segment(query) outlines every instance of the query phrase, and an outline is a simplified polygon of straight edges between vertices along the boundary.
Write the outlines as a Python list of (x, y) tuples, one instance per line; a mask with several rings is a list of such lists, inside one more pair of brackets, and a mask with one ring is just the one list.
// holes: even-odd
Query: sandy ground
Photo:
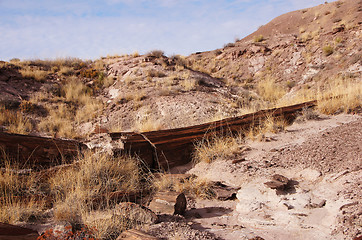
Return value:
[[(192, 229), (205, 230), (213, 234), (213, 238), (222, 239), (248, 239), (259, 236), (265, 239), (349, 239), (362, 234), (361, 220), (362, 208), (361, 204), (362, 154), (362, 117), (358, 115), (350, 115), (342, 114), (335, 116), (322, 116), (318, 119), (295, 123), (284, 132), (265, 136), (265, 141), (248, 141), (244, 144), (250, 147), (249, 151), (245, 152), (240, 161), (226, 160), (218, 160), (210, 164), (200, 163), (187, 172), (214, 181), (220, 181), (231, 186), (240, 188), (237, 194), (237, 201), (196, 200), (193, 207), (186, 213), (186, 220)], [(273, 174), (280, 174), (290, 179), (292, 184), (286, 191), (278, 191), (268, 188), (264, 183), (270, 180)], [(173, 171), (183, 171), (179, 168)]]

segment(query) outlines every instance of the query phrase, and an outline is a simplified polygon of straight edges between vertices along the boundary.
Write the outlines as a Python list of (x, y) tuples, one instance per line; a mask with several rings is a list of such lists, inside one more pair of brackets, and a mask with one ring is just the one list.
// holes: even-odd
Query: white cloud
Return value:
[[(61, 56), (70, 56), (86, 58), (96, 58), (102, 55), (128, 53), (135, 51), (146, 52), (153, 49), (161, 49), (170, 54), (176, 53), (186, 55), (196, 51), (212, 50), (221, 47), (228, 42), (233, 41), (235, 37), (243, 37), (249, 34), (263, 24), (280, 14), (289, 11), (305, 7), (311, 4), (316, 5), (323, 1), (311, 0), (302, 1), (296, 0), (285, 1), (279, 0), (267, 0), (262, 3), (254, 1), (248, 5), (249, 0), (220, 1), (190, 0), (173, 0), (169, 1), (163, 0), (151, 1), (168, 8), (167, 12), (158, 13), (159, 9), (141, 9), (135, 15), (121, 13), (106, 17), (108, 11), (118, 10), (116, 4), (121, 3), (134, 4), (134, 11), (143, 2), (152, 2), (149, 0), (134, 1), (130, 0), (105, 0), (109, 4), (114, 4), (110, 8), (106, 6), (91, 6), (81, 1), (74, 0), (71, 6), (61, 6), (58, 1), (50, 1), (42, 8), (55, 14), (34, 14), (30, 12), (40, 7), (34, 2), (35, 7), (29, 9), (29, 13), (24, 16), (19, 14), (9, 17), (2, 17), (0, 8), (0, 59), (8, 60), (14, 57), (27, 58), (49, 58)], [(12, 0), (16, 3), (9, 1), (0, 1), (0, 7), (15, 9), (27, 1)], [(102, 14), (94, 14), (97, 8), (103, 8)], [(72, 14), (63, 14), (69, 10)], [(243, 4), (238, 8), (236, 3)], [(77, 6), (79, 9), (69, 9)], [(38, 0), (45, 4), (45, 0)], [(148, 14), (143, 14), (143, 10)]]

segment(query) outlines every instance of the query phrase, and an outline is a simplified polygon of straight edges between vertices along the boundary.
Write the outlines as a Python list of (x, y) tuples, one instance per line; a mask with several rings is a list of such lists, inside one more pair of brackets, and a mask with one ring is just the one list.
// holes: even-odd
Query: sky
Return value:
[(194, 52), (212, 50), (220, 48), (226, 43), (234, 42), (236, 38), (242, 38), (250, 34), (263, 24), (284, 13), (321, 4), (326, 0), (161, 0), (47, 0), (0, 0), (0, 60), (8, 61), (13, 58), (28, 59), (52, 59), (62, 57), (76, 57), (84, 59), (96, 59), (102, 56), (128, 54), (138, 51), (141, 55), (155, 49), (162, 50), (168, 55), (177, 54), (188, 55)]

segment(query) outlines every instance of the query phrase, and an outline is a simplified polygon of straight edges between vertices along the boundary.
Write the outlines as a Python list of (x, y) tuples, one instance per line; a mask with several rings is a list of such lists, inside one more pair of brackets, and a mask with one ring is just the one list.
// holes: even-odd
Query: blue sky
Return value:
[(164, 50), (168, 55), (175, 54), (188, 55), (193, 52), (211, 50), (221, 48), (224, 44), (246, 36), (275, 17), (290, 11), (315, 6), (324, 2), (324, 0), (193, 0), (69, 0), (58, 1), (53, 0), (0, 0), (0, 60), (8, 60), (12, 58), (29, 59), (40, 58), (77, 57), (85, 59), (95, 59), (101, 56), (138, 52), (143, 53), (156, 49)]

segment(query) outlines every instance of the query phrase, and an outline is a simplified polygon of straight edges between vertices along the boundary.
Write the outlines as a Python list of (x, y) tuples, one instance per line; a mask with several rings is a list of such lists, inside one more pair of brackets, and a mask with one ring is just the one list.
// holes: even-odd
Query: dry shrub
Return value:
[(61, 137), (74, 138), (76, 135), (73, 123), (74, 119), (75, 112), (73, 108), (63, 103), (59, 103), (56, 107), (52, 108), (47, 107), (49, 113), (47, 117), (41, 120), (38, 126), (39, 130), (50, 133), (53, 137)]
[(27, 67), (20, 69), (20, 71), (19, 71), (24, 78), (31, 78), (37, 80), (35, 81), (43, 82), (47, 77), (49, 73), (50, 72), (38, 69)]
[(74, 72), (74, 68), (66, 66), (60, 66), (58, 73), (65, 76), (69, 76), (73, 74)]
[(284, 88), (281, 86), (275, 83), (275, 80), (271, 78), (268, 78), (263, 81), (260, 81), (258, 84), (257, 89), (258, 93), (263, 99), (263, 100), (267, 101), (271, 103), (275, 103), (281, 98), (285, 95), (286, 92)]
[(150, 78), (157, 77), (161, 78), (166, 76), (167, 75), (163, 72), (155, 69), (149, 69), (147, 72), (147, 77), (152, 77)]
[(245, 134), (249, 139), (253, 140), (257, 140), (261, 141), (264, 140), (264, 134), (269, 133), (277, 133), (282, 131), (287, 127), (289, 123), (282, 117), (275, 117), (271, 115), (267, 115), (264, 119), (259, 121), (259, 123), (252, 126), (245, 132)]
[(89, 99), (91, 98), (89, 92), (88, 88), (80, 81), (75, 77), (73, 77), (69, 79), (69, 81), (62, 88), (63, 95), (66, 101), (71, 101), (77, 103), (86, 104)]
[(185, 178), (180, 179), (172, 177), (172, 175), (166, 174), (162, 174), (155, 179), (153, 185), (156, 191), (171, 191), (182, 192), (195, 197), (210, 199), (214, 197), (215, 193), (213, 192), (211, 183), (204, 179), (197, 178), (196, 176), (192, 176)]
[(133, 131), (138, 132), (143, 132), (156, 131), (162, 129), (163, 125), (160, 119), (156, 119), (155, 116), (150, 115), (152, 114), (146, 114), (141, 117), (141, 118), (136, 120), (133, 129)]
[(233, 157), (239, 151), (241, 146), (243, 142), (241, 134), (237, 136), (216, 136), (208, 138), (203, 139), (195, 144), (194, 161), (197, 162), (203, 162), (210, 163), (218, 159), (223, 159)]
[(36, 186), (36, 179), (34, 175), (28, 175), (19, 176), (19, 166), (14, 164), (10, 161), (4, 153), (0, 158), (1, 162), (0, 181), (0, 222), (10, 223), (12, 224), (19, 221), (30, 221), (28, 220), (39, 218), (44, 207), (44, 202), (40, 199), (35, 200), (30, 198), (26, 200), (24, 198), (24, 194), (30, 196), (30, 193), (39, 191)]
[(71, 81), (63, 87), (62, 91), (64, 96), (59, 99), (68, 102), (66, 103), (61, 103), (61, 102), (56, 105), (50, 105), (46, 106), (49, 115), (45, 118), (41, 119), (40, 123), (38, 124), (39, 130), (47, 132), (57, 137), (64, 137), (73, 138), (77, 136), (75, 128), (76, 124), (84, 122), (94, 118), (99, 114), (102, 108), (102, 103), (99, 101), (91, 97), (86, 88), (81, 82)]
[[(122, 156), (115, 158), (105, 153), (93, 153), (90, 151), (84, 153), (84, 156), (79, 158), (76, 167), (57, 172), (49, 181), (51, 192), (56, 200), (54, 204), (54, 216), (55, 220), (64, 220), (74, 224), (84, 224), (91, 227), (96, 227), (99, 232), (101, 230), (99, 225), (95, 226), (95, 222), (90, 217), (91, 213), (97, 210), (114, 207), (117, 202), (107, 199), (107, 195), (112, 192), (121, 191), (128, 192), (137, 191), (146, 187), (144, 183), (141, 183), (142, 175), (137, 159), (126, 156)], [(103, 226), (106, 230), (109, 226)], [(94, 199), (105, 199), (100, 201)]]
[(317, 109), (321, 112), (327, 114), (334, 114), (340, 112), (344, 112), (348, 113), (356, 110), (361, 107), (362, 99), (362, 85), (360, 80), (348, 79), (338, 78), (333, 80), (326, 84), (324, 90), (320, 90), (318, 94), (318, 104)]
[(146, 55), (150, 57), (160, 58), (164, 56), (164, 51), (160, 50), (153, 50), (148, 53)]
[(262, 42), (264, 39), (263, 35), (258, 35), (253, 37), (255, 38), (253, 39), (255, 43), (256, 42)]
[(29, 119), (21, 113), (22, 112), (5, 109), (5, 107), (4, 106), (0, 106), (0, 125), (2, 125), (6, 127), (8, 132), (21, 134), (25, 134), (29, 133), (33, 130), (33, 126)]
[(329, 55), (333, 54), (334, 50), (334, 48), (332, 46), (328, 45), (327, 45), (322, 48), (324, 49), (322, 49), (325, 56), (329, 56)]
[(188, 91), (193, 90), (197, 85), (197, 81), (194, 79), (186, 79), (182, 81), (181, 84), (183, 90)]

